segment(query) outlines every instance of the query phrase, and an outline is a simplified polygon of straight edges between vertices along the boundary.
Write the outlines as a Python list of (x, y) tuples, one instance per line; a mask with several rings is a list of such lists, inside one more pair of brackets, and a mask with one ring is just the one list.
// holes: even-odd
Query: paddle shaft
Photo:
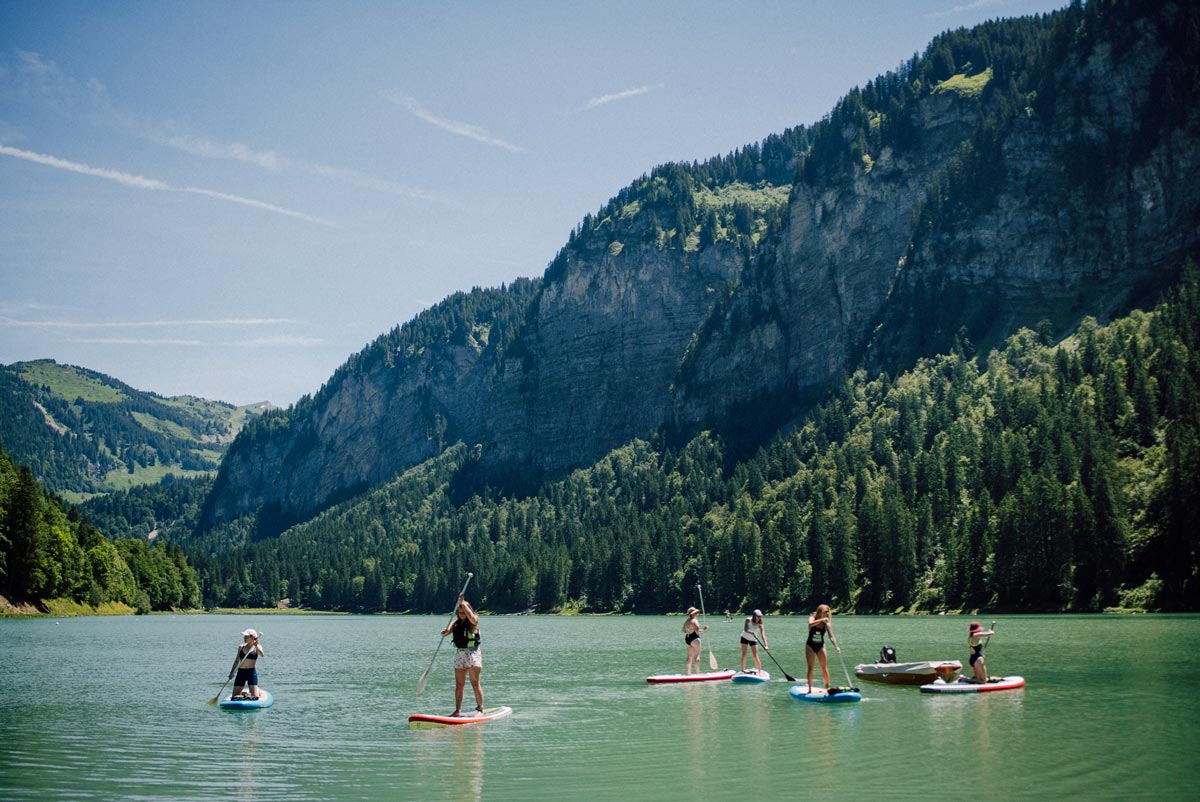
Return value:
[[(430, 671), (439, 652), (446, 636), (444, 633), (440, 639), (428, 666), (419, 678), (416, 691), (419, 695), (423, 690), (425, 685)], [(459, 597), (463, 596), (470, 582), (473, 577), (473, 573), (468, 572), (467, 579), (459, 593)], [(445, 628), (449, 628), (458, 612), (459, 606), (457, 599), (454, 610)]]
[(764, 645), (763, 650), (777, 666), (784, 675), (785, 679), (790, 682), (797, 682), (796, 678), (787, 673), (786, 671), (778, 661), (774, 657)]
[[(208, 705), (216, 705), (225, 688), (233, 678), (232, 673), (221, 687), (217, 695), (208, 701)], [(243, 654), (235, 666), (233, 674), (238, 670), (243, 662), (247, 659), (248, 655), (242, 653), (239, 646), (239, 654)]]
[[(718, 670), (718, 664), (712, 651), (709, 639), (705, 637), (705, 642), (708, 647), (709, 662), (711, 670)], [(702, 616), (703, 616), (705, 630), (708, 627), (704, 600), (701, 586), (698, 582), (696, 586), (701, 603)]]
[(840, 645), (835, 642), (834, 645), (839, 657), (839, 661), (843, 669), (844, 675), (847, 681), (847, 685), (850, 690), (858, 690), (853, 686), (853, 682), (850, 679), (842, 653), (840, 649)]

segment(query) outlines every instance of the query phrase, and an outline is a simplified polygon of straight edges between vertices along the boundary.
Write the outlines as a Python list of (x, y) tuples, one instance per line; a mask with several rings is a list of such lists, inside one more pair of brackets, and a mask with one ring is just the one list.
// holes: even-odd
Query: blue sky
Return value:
[(0, 364), (43, 357), (91, 368), (162, 395), (192, 394), (239, 404), (267, 400), (283, 406), (318, 388), (345, 359), (381, 334), (456, 291), (540, 275), (578, 221), (656, 164), (721, 155), (791, 126), (817, 122), (848, 89), (896, 67), (940, 32), (994, 18), (1052, 11), (1064, 3), (1021, 0), (870, 2), (375, 2), (0, 2)]

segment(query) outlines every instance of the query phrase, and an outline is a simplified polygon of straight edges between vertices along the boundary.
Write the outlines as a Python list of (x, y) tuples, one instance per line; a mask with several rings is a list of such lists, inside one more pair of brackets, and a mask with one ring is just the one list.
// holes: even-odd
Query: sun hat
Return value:
[(255, 638), (259, 638), (259, 633), (255, 629), (252, 628), (242, 631), (242, 636), (247, 636)]
[(700, 612), (698, 609), (693, 606), (688, 608), (687, 613), (688, 617)]
[(968, 629), (970, 634), (981, 630), (982, 629), (981, 625), (977, 622), (971, 622)]

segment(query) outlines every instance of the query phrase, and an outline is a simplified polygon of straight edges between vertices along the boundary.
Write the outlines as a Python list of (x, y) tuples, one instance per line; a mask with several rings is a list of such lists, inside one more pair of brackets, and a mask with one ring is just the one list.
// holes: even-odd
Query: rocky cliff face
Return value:
[[(854, 167), (836, 181), (818, 185), (798, 184), (793, 190), (788, 227), (774, 257), (745, 279), (730, 309), (689, 358), (687, 373), (675, 396), (675, 414), (681, 422), (713, 417), (756, 398), (824, 386), (866, 361), (876, 370), (902, 370), (917, 356), (948, 350), (960, 328), (984, 344), (1045, 319), (1064, 334), (1086, 314), (1104, 318), (1139, 300), (1137, 293), (1162, 287), (1179, 268), (1181, 256), (1200, 247), (1200, 115), (1190, 109), (1182, 125), (1148, 135), (1146, 120), (1154, 114), (1152, 86), (1165, 68), (1161, 19), (1143, 21), (1119, 56), (1104, 42), (1059, 64), (1048, 85), (1058, 102), (1039, 111), (1031, 106), (1000, 122), (989, 120), (987, 134), (1001, 137), (997, 151), (977, 159), (977, 169), (997, 176), (984, 195), (958, 202), (946, 173), (962, 167), (965, 146), (976, 147), (984, 123), (975, 104), (952, 92), (929, 95), (915, 110), (925, 141), (919, 152), (884, 152), (872, 163)], [(950, 186), (951, 201), (941, 204), (940, 219), (929, 221), (930, 189)], [(1080, 165), (1080, 150), (1094, 157)]]
[[(787, 399), (827, 385), (866, 361), (877, 369), (897, 370), (919, 355), (945, 349), (960, 327), (982, 343), (1047, 317), (1064, 332), (1086, 313), (1101, 316), (1128, 303), (1132, 293), (1157, 282), (1200, 244), (1200, 111), (1190, 107), (1163, 124), (1149, 125), (1170, 51), (1163, 44), (1169, 13), (1142, 22), (1118, 49), (1096, 41), (1047, 66), (1048, 76), (1024, 107), (997, 110), (981, 104), (977, 94), (927, 90), (902, 110), (917, 136), (900, 148), (885, 146), (840, 169), (793, 185), (782, 224), (750, 251), (721, 236), (664, 239), (657, 218), (642, 210), (581, 235), (525, 299), (464, 306), (444, 332), (403, 347), (386, 337), (359, 356), (314, 401), (242, 438), (229, 452), (207, 507), (209, 524), (265, 509), (279, 528), (428, 458), (456, 440), (479, 445), (477, 460), (496, 474), (525, 474), (535, 482), (586, 465), (635, 437), (650, 437), (665, 427), (684, 432), (754, 410), (757, 398)], [(497, 310), (506, 304), (524, 310), (509, 336), (497, 337)]]
[(485, 461), (534, 466), (534, 470), (554, 475), (589, 463), (615, 447), (655, 432), (662, 424), (679, 359), (694, 331), (707, 314), (711, 298), (741, 271), (743, 259), (727, 242), (694, 253), (640, 241), (641, 230), (627, 231), (633, 241), (591, 242), (569, 260), (562, 279), (545, 285), (525, 342), (528, 352), (520, 366), (510, 364), (495, 384), (486, 423)]

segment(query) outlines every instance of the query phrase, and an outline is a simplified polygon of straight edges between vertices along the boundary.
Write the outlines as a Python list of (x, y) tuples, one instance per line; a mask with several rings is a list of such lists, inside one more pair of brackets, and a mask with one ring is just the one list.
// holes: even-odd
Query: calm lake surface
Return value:
[[(755, 686), (720, 683), (649, 686), (645, 675), (683, 671), (682, 617), (485, 617), (483, 623), (487, 704), (513, 706), (512, 718), (464, 729), (409, 731), (405, 718), (412, 712), (450, 713), (453, 708), (452, 649), (447, 638), (421, 697), (414, 692), (448, 617), (202, 616), (0, 620), (0, 800), (697, 800), (1118, 799), (1197, 798), (1200, 775), (1200, 616), (1001, 616), (986, 655), (992, 675), (1023, 674), (1029, 683), (1023, 691), (935, 697), (909, 688), (858, 682), (866, 697), (861, 704), (839, 707), (796, 702), (777, 667), (764, 656), (764, 665), (780, 680)], [(891, 618), (846, 616), (834, 619), (847, 667), (875, 660), (883, 643), (896, 647), (899, 659), (966, 659), (966, 617)], [(242, 628), (264, 628), (260, 678), (277, 703), (265, 712), (227, 712), (207, 705), (227, 675)], [(804, 677), (803, 618), (767, 618), (772, 652), (789, 674)], [(713, 615), (703, 663), (710, 643), (722, 667), (738, 667), (738, 626)], [(834, 682), (846, 683), (835, 652), (829, 663)]]

